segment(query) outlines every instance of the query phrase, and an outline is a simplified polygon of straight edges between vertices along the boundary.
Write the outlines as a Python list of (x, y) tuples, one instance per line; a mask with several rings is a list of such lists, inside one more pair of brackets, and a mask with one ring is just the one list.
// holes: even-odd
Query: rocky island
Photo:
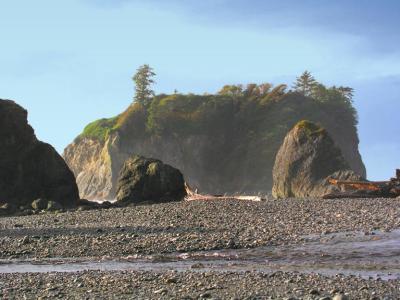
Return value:
[(156, 96), (146, 109), (142, 104), (135, 102), (119, 115), (109, 119), (101, 119), (88, 124), (84, 130), (65, 150), (63, 156), (76, 177), (81, 197), (89, 200), (114, 199), (116, 195), (116, 189), (119, 172), (126, 159), (135, 154), (158, 159), (180, 170), (189, 184), (205, 193), (223, 194), (228, 193), (254, 194), (270, 192), (273, 184), (272, 173), (276, 155), (287, 133), (298, 121), (307, 120), (321, 124), (330, 134), (350, 166), (356, 173), (365, 178), (366, 171), (358, 149), (359, 141), (356, 128), (357, 116), (349, 100), (337, 90), (324, 88), (317, 97), (308, 97), (299, 92), (290, 91), (286, 92), (286, 85), (279, 85), (273, 88), (271, 84), (258, 85), (250, 84), (245, 88), (234, 86), (225, 86), (219, 93), (212, 95), (177, 94)]

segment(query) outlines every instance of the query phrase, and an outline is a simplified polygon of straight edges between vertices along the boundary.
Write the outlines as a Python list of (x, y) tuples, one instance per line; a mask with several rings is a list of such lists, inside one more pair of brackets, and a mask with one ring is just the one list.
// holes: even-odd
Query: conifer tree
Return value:
[(136, 73), (132, 78), (135, 83), (135, 95), (134, 100), (139, 103), (143, 105), (144, 107), (148, 107), (154, 94), (154, 92), (150, 86), (155, 82), (152, 78), (156, 75), (152, 68), (147, 64), (145, 64), (138, 68)]
[(311, 96), (314, 87), (316, 86), (317, 82), (310, 72), (306, 71), (304, 71), (302, 75), (299, 77), (297, 77), (296, 81), (293, 88), (297, 91), (300, 92), (306, 96)]

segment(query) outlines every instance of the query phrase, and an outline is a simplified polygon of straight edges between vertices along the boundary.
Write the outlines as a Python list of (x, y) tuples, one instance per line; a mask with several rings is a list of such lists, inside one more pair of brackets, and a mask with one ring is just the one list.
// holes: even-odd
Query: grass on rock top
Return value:
[(105, 141), (110, 133), (120, 128), (130, 119), (132, 115), (139, 112), (143, 112), (143, 107), (138, 103), (134, 103), (129, 106), (127, 110), (115, 117), (109, 118), (103, 118), (90, 123), (85, 127), (83, 131), (79, 136), (79, 138), (90, 138), (95, 139), (101, 141)]
[(79, 137), (82, 138), (91, 138), (103, 141), (105, 140), (110, 132), (114, 127), (117, 121), (118, 117), (115, 117), (111, 118), (105, 118), (97, 120), (87, 125), (82, 133)]

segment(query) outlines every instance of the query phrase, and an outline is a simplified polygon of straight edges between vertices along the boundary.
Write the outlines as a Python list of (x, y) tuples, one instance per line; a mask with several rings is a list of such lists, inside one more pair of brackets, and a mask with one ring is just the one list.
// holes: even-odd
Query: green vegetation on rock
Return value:
[(117, 122), (118, 117), (115, 117), (111, 118), (105, 118), (97, 120), (87, 125), (82, 133), (79, 137), (80, 138), (90, 138), (102, 141), (104, 141)]
[[(145, 130), (145, 120), (146, 116), (144, 107), (139, 103), (135, 102), (128, 107), (125, 111), (116, 117), (100, 119), (88, 124), (84, 129), (82, 133), (78, 136), (78, 140), (84, 138), (90, 138), (102, 142), (106, 140), (110, 133), (119, 130), (124, 127), (129, 126), (138, 129), (138, 134), (143, 134)], [(140, 128), (142, 124), (144, 128)]]
[(345, 87), (333, 87), (329, 88), (317, 82), (311, 77), (313, 82), (303, 89), (298, 79), (295, 91), (286, 91), (288, 85), (282, 84), (275, 87), (270, 83), (241, 85), (226, 85), (215, 95), (176, 94), (168, 95), (162, 94), (154, 96), (147, 108), (139, 101), (133, 102), (124, 113), (112, 118), (97, 120), (86, 126), (80, 137), (86, 137), (104, 141), (111, 132), (130, 127), (128, 131), (136, 131), (135, 136), (154, 135), (160, 136), (167, 135), (207, 134), (227, 131), (227, 126), (233, 128), (237, 127), (236, 134), (245, 134), (245, 138), (261, 130), (270, 137), (275, 136), (282, 137), (292, 126), (305, 117), (310, 120), (318, 122), (330, 113), (335, 116), (336, 121), (355, 129), (357, 122), (357, 114), (352, 104), (352, 89)]
[[(99, 120), (87, 126), (82, 136), (105, 141), (109, 135), (119, 134), (118, 146), (124, 156), (136, 153), (171, 161), (184, 172), (189, 182), (197, 182), (202, 191), (216, 193), (266, 191), (272, 187), (272, 170), (277, 152), (287, 133), (301, 120), (308, 120), (324, 127), (339, 146), (354, 170), (365, 177), (365, 169), (358, 151), (357, 122), (357, 114), (352, 104), (352, 89), (344, 87), (327, 87), (313, 80), (311, 91), (308, 87), (303, 89), (300, 81), (294, 90), (287, 90), (287, 85), (283, 84), (274, 86), (268, 83), (241, 85), (225, 85), (218, 93), (201, 95), (175, 93), (170, 95), (160, 94), (153, 97), (147, 106), (137, 101), (130, 105), (127, 110), (115, 118)], [(304, 122), (299, 124), (311, 132), (322, 133), (322, 129), (313, 128)], [(110, 157), (114, 164), (114, 170), (120, 170), (120, 157)], [(75, 172), (80, 172), (81, 167), (77, 166)]]

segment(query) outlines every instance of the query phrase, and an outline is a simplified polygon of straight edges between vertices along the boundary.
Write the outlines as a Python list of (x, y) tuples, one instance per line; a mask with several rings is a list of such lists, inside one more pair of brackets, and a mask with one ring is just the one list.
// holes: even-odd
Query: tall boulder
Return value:
[(38, 141), (31, 126), (27, 122), (27, 111), (13, 101), (0, 99), (0, 204), (8, 203), (17, 206), (23, 206), (30, 205), (33, 200), (40, 198), (57, 202), (65, 207), (71, 207), (75, 205), (79, 198), (78, 190), (74, 176), (62, 158), (51, 145)]
[(303, 120), (296, 124), (292, 130), (287, 135), (277, 154), (273, 170), (273, 188), (272, 193), (275, 198), (297, 197), (301, 198), (308, 197), (321, 197), (328, 193), (336, 191), (339, 188), (329, 184), (328, 179), (332, 178), (340, 180), (361, 180), (362, 177), (353, 172), (344, 158), (341, 151), (336, 145), (325, 129), (320, 126), (308, 121)]
[(141, 156), (135, 155), (125, 162), (120, 172), (117, 188), (117, 201), (124, 203), (141, 203), (146, 202), (157, 203), (182, 200), (186, 195), (184, 179), (182, 173), (178, 170), (156, 159), (146, 158)]

